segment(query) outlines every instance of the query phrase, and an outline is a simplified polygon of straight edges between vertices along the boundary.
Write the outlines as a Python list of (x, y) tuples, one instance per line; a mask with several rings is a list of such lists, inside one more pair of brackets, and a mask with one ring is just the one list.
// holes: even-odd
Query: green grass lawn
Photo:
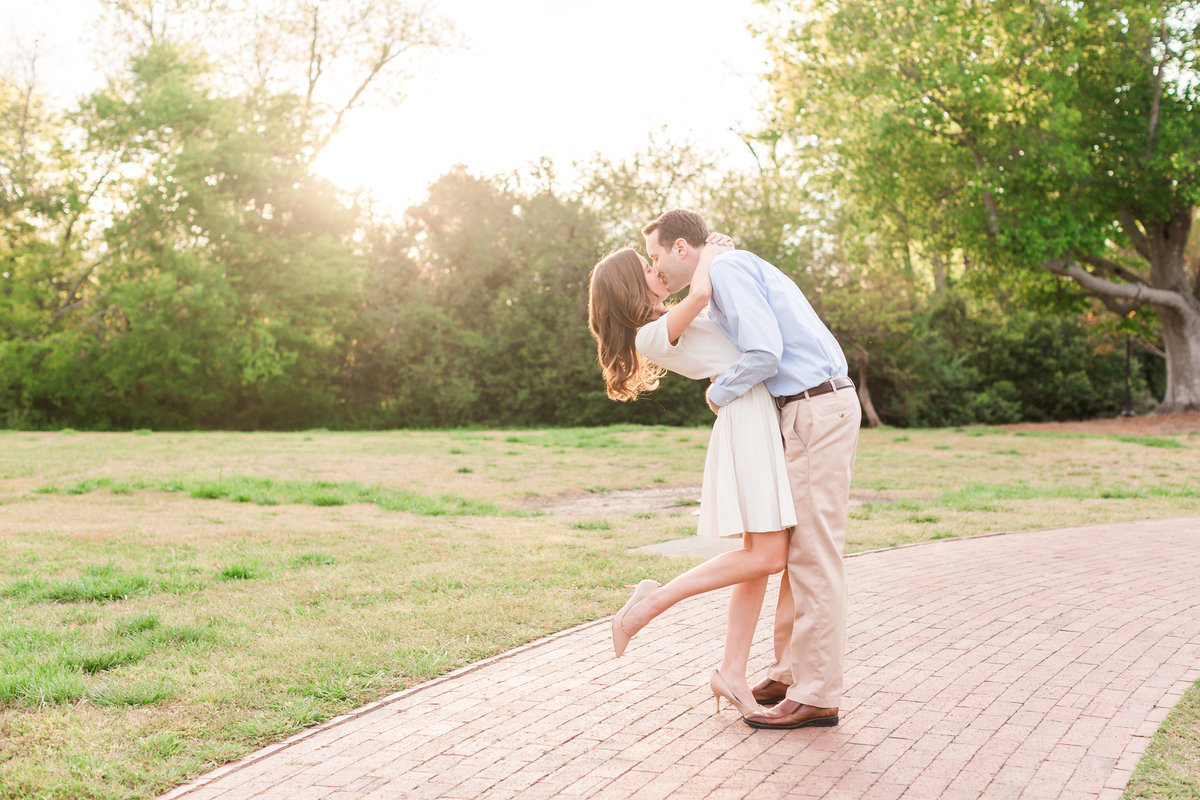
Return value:
[[(628, 595), (621, 585), (647, 577), (668, 578), (689, 563), (629, 551), (633, 547), (691, 534), (708, 430), (620, 426), (576, 430), (249, 434), (215, 433), (110, 434), (0, 432), (0, 798), (143, 798), (340, 712), (535, 638), (613, 613)], [(863, 432), (856, 469), (849, 551), (991, 532), (1200, 514), (1200, 434), (1141, 437), (1022, 434), (996, 429)], [(545, 512), (571, 498), (650, 488), (676, 495), (677, 506), (652, 513), (607, 513), (584, 519)], [(1194, 714), (1183, 721), (1164, 761), (1194, 776), (1200, 725)]]

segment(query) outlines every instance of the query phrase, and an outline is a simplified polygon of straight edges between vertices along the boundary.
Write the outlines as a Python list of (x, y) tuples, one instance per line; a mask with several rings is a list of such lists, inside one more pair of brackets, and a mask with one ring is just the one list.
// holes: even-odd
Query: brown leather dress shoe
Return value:
[(784, 699), (772, 710), (757, 714), (746, 715), (743, 720), (752, 727), (764, 729), (793, 729), (812, 726), (819, 727), (837, 726), (839, 720), (837, 708), (819, 708)]
[(785, 699), (789, 685), (769, 678), (768, 677), (752, 688), (754, 700), (761, 705), (767, 706), (776, 704)]

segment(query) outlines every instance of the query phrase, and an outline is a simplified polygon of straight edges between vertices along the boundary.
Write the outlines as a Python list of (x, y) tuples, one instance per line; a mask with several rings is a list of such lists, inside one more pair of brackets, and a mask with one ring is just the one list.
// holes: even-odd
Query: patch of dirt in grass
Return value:
[(1083, 421), (1037, 423), (1021, 423), (997, 426), (1011, 431), (1085, 433), (1108, 435), (1147, 435), (1151, 434), (1200, 432), (1200, 412), (1156, 416), (1152, 415), (1087, 420)]
[(700, 494), (700, 487), (656, 487), (642, 490), (616, 490), (556, 499), (549, 503), (538, 505), (537, 509), (557, 516), (572, 517), (591, 517), (615, 514), (630, 515), (641, 513), (677, 513), (693, 511), (697, 506)]
[[(638, 490), (617, 490), (564, 498), (557, 498), (551, 502), (536, 506), (537, 510), (563, 517), (596, 517), (608, 515), (627, 515), (657, 513), (692, 513), (697, 510), (701, 491), (699, 487), (667, 488), (657, 487)], [(879, 502), (879, 497), (868, 498), (852, 496), (850, 500), (850, 508), (858, 507), (867, 502)]]

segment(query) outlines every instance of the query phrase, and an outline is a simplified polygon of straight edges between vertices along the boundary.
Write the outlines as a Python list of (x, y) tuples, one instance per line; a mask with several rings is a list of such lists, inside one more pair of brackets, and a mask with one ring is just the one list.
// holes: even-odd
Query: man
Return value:
[[(762, 381), (779, 405), (785, 456), (798, 524), (790, 538), (788, 560), (776, 612), (774, 635), (775, 657), (765, 680), (753, 688), (755, 701), (775, 708), (743, 718), (752, 727), (784, 729), (836, 725), (842, 689), (846, 615), (846, 596), (843, 559), (850, 481), (862, 413), (842, 350), (795, 283), (775, 267), (745, 250), (718, 256), (711, 265), (712, 296), (709, 313), (743, 353), (728, 371), (711, 384), (705, 396), (714, 412)], [(665, 213), (643, 229), (648, 255), (674, 293), (690, 283), (709, 231), (698, 213), (679, 208)]]

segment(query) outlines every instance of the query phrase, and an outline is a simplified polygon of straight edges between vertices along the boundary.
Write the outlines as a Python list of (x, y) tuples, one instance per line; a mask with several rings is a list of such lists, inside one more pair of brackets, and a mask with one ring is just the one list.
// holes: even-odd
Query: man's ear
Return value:
[(686, 257), (690, 246), (686, 239), (681, 237), (676, 240), (674, 244), (674, 248), (677, 256), (682, 259)]

